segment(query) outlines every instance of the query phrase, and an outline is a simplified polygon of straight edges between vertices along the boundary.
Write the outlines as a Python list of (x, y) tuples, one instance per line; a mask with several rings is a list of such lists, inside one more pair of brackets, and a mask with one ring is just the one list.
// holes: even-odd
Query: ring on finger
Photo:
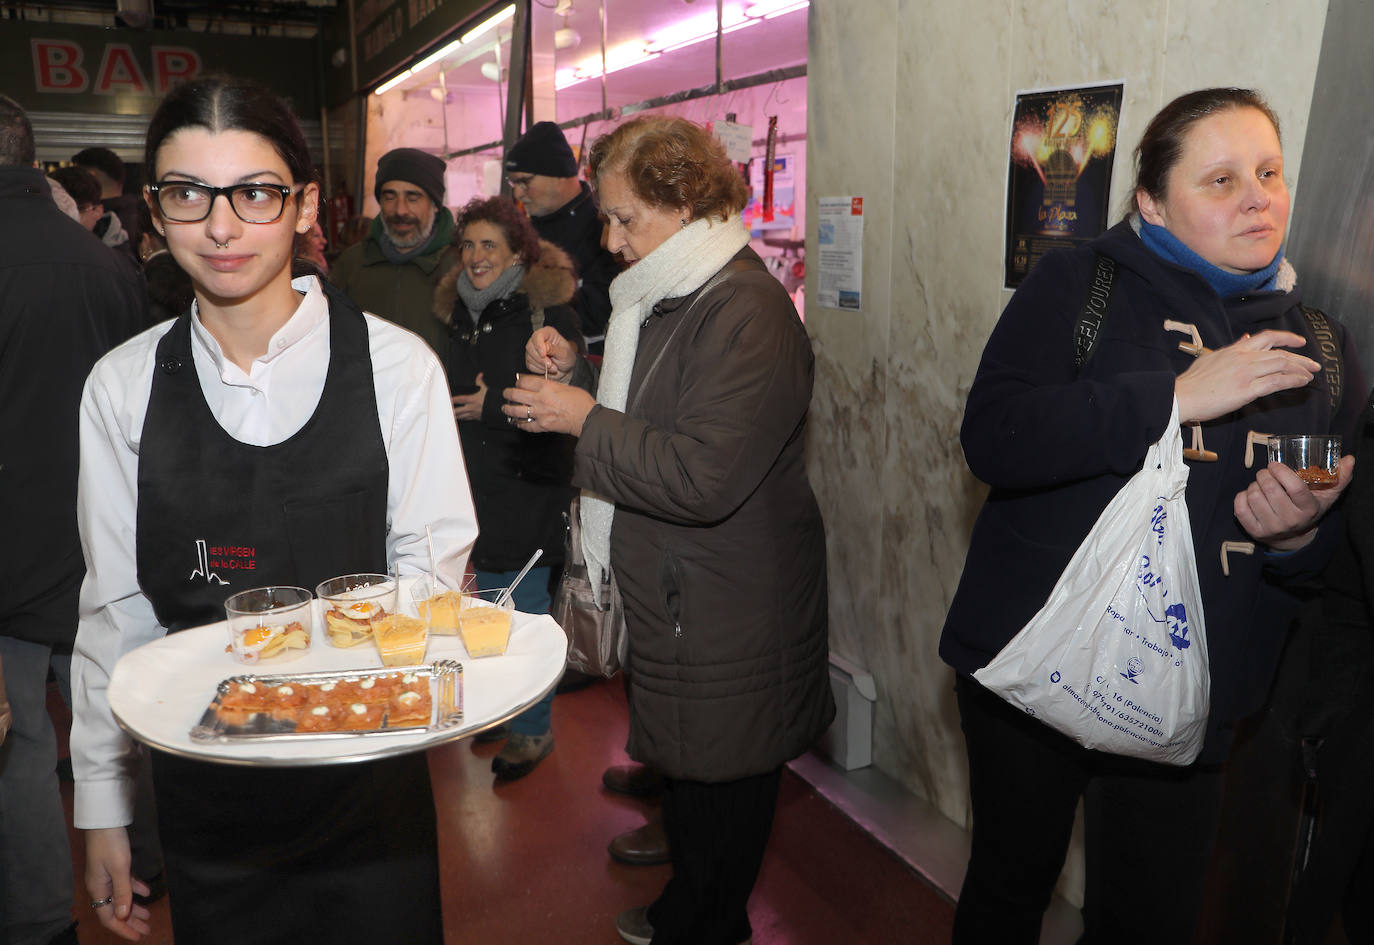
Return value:
[(527, 414), (526, 421), (533, 421), (532, 411), (532, 407), (527, 404)]
[(112, 905), (114, 897), (113, 895), (97, 900), (93, 900), (89, 903), (92, 909), (98, 909), (107, 906)]

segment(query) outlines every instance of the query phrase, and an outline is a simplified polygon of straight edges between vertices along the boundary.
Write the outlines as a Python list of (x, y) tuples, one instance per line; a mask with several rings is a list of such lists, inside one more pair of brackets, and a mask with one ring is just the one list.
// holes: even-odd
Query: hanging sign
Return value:
[(722, 143), (730, 160), (736, 163), (748, 163), (752, 156), (752, 126), (726, 121), (716, 121), (711, 123), (710, 130)]

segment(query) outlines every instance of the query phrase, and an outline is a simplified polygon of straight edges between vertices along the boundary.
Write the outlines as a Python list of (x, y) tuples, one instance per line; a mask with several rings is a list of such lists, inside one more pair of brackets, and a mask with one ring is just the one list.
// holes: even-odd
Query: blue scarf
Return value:
[(1246, 273), (1231, 273), (1212, 264), (1194, 252), (1164, 227), (1153, 225), (1140, 218), (1139, 235), (1143, 243), (1158, 257), (1192, 271), (1204, 279), (1220, 298), (1225, 299), (1256, 291), (1274, 289), (1278, 269), (1283, 257), (1281, 248), (1269, 265), (1262, 269)]

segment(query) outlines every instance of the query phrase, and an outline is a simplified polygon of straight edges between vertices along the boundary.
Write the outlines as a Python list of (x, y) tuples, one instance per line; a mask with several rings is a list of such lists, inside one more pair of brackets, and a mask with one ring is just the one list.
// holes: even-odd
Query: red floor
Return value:
[[(628, 867), (611, 860), (604, 848), (614, 834), (641, 824), (650, 803), (611, 794), (601, 788), (600, 775), (607, 765), (625, 762), (626, 711), (622, 686), (617, 679), (556, 697), (554, 712), (557, 749), (528, 778), (508, 784), (494, 784), (489, 761), (500, 745), (476, 745), (468, 739), (429, 753), (439, 816), (446, 943), (469, 945), (615, 945), (614, 917), (620, 910), (650, 902), (668, 878), (669, 867)], [(954, 908), (945, 899), (788, 771), (784, 775), (778, 812), (769, 851), (750, 908), (755, 945), (865, 945), (948, 942)], [(76, 908), (83, 945), (123, 941), (100, 927), (79, 887)], [(154, 904), (151, 945), (172, 942), (166, 901)], [(84, 867), (74, 837), (77, 877)], [(62, 786), (70, 813), (70, 785)]]

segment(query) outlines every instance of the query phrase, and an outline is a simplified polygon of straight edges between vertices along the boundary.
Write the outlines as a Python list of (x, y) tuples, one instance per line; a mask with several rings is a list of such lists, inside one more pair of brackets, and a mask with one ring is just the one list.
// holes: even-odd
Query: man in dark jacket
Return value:
[(0, 594), (0, 655), (14, 723), (0, 751), (0, 848), (6, 852), (0, 875), (0, 941), (16, 943), (77, 942), (71, 917), (73, 879), (65, 821), (56, 777), (57, 743), (46, 709), (46, 682), (50, 666), (65, 680), (76, 630), (78, 591), (85, 571), (75, 515), (78, 455), (77, 410), (86, 376), (97, 358), (143, 323), (143, 290), (136, 277), (124, 271), (100, 241), (56, 207), (44, 174), (34, 167), (35, 150), (30, 122), (19, 104), (0, 94), (0, 404), (0, 512), (8, 533)]
[(598, 206), (588, 184), (578, 178), (578, 164), (558, 124), (548, 121), (537, 123), (511, 147), (504, 162), (507, 178), (515, 197), (521, 201), (541, 239), (554, 243), (573, 256), (580, 283), (572, 303), (581, 321), (582, 332), (591, 354), (600, 354), (611, 307), (608, 287), (620, 270), (616, 257), (602, 246), (602, 228)]
[(362, 309), (396, 323), (420, 335), (443, 360), (447, 353), (447, 329), (430, 312), (436, 285), (457, 263), (456, 254), (446, 253), (453, 236), (454, 220), (443, 203), (445, 162), (439, 157), (413, 148), (397, 148), (379, 158), (374, 193), (381, 210), (364, 239), (345, 250), (333, 264), (329, 281), (347, 293)]

